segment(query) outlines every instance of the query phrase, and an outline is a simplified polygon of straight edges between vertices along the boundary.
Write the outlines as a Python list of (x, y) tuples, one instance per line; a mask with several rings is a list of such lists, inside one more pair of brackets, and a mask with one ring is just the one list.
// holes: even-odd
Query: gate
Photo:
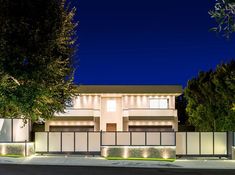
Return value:
[(36, 132), (35, 135), (35, 152), (40, 153), (79, 153), (81, 154), (86, 153), (99, 154), (100, 152), (100, 132)]
[(176, 132), (176, 155), (179, 156), (208, 156), (223, 157), (227, 157), (229, 154), (229, 141), (228, 132)]

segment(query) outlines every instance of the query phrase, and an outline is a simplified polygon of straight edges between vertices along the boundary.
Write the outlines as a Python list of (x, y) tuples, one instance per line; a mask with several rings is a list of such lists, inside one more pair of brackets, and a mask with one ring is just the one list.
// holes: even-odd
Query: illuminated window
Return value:
[(108, 100), (107, 103), (107, 112), (115, 112), (116, 110), (116, 101), (114, 100)]
[(150, 99), (150, 108), (153, 108), (166, 109), (168, 108), (168, 99), (159, 99), (161, 98), (157, 99), (158, 98), (154, 99)]

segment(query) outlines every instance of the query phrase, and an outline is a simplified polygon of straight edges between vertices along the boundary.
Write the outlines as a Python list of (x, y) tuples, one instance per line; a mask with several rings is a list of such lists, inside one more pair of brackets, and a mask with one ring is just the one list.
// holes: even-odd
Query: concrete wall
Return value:
[[(101, 111), (100, 126), (100, 130), (105, 131), (106, 131), (106, 127), (107, 123), (116, 123), (117, 129), (117, 131), (122, 131), (123, 129), (123, 124), (122, 107), (122, 99), (119, 97), (102, 97), (101, 100)], [(107, 102), (110, 100), (115, 100), (116, 104), (116, 108), (115, 112), (108, 112), (107, 107)]]

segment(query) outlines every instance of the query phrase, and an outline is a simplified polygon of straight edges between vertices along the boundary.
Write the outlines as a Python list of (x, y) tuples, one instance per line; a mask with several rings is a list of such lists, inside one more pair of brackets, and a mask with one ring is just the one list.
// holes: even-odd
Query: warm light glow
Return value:
[(143, 151), (143, 158), (147, 158), (148, 156), (148, 151), (149, 150), (145, 149)]
[(144, 105), (148, 104), (147, 103), (147, 96), (143, 96), (142, 99)]
[(140, 107), (141, 105), (141, 97), (139, 96), (137, 96), (137, 107)]
[(5, 144), (2, 144), (1, 155), (5, 155), (6, 153), (6, 148)]
[(99, 99), (97, 95), (95, 96), (94, 97), (94, 101), (93, 108), (95, 108), (95, 109), (99, 107), (98, 99)]
[(129, 156), (128, 148), (126, 147), (125, 146), (123, 154), (123, 158), (128, 158)]
[(169, 154), (165, 149), (162, 154), (162, 156), (164, 159), (168, 159), (169, 158)]
[[(25, 143), (4, 143), (0, 143), (1, 151), (1, 155), (11, 154), (22, 155), (26, 156), (25, 153)], [(35, 150), (33, 149), (34, 147), (34, 143), (30, 142), (31, 143), (26, 143), (27, 144), (27, 148), (26, 153), (27, 151), (27, 156), (30, 156), (31, 152), (30, 150)], [(17, 151), (11, 152), (13, 151), (11, 150), (19, 150)], [(13, 148), (18, 148), (16, 149), (15, 149)], [(21, 149), (17, 149), (19, 148)]]
[(103, 156), (106, 157), (108, 156), (108, 148), (104, 147), (106, 148), (103, 148)]
[(81, 96), (77, 96), (76, 98), (75, 96), (74, 103), (74, 107), (76, 108), (80, 108), (81, 106), (80, 102), (81, 104), (80, 100), (81, 102), (80, 97)]
[(83, 105), (86, 106), (88, 102), (87, 101), (87, 96), (83, 96), (83, 100), (81, 101), (83, 101)]
[(130, 104), (133, 105), (134, 105), (134, 96), (130, 96)]

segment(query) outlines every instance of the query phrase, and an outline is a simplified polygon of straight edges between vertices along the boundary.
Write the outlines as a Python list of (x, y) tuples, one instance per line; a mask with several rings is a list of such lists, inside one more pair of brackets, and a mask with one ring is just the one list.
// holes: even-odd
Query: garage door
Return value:
[(129, 131), (173, 131), (172, 127), (171, 125), (167, 126), (169, 125), (166, 125), (162, 126), (129, 126)]
[(94, 131), (94, 126), (50, 126), (50, 131), (58, 131), (56, 132), (60, 131), (64, 131), (68, 132), (68, 131), (72, 132), (70, 131), (74, 132), (77, 131), (75, 132), (88, 131)]

